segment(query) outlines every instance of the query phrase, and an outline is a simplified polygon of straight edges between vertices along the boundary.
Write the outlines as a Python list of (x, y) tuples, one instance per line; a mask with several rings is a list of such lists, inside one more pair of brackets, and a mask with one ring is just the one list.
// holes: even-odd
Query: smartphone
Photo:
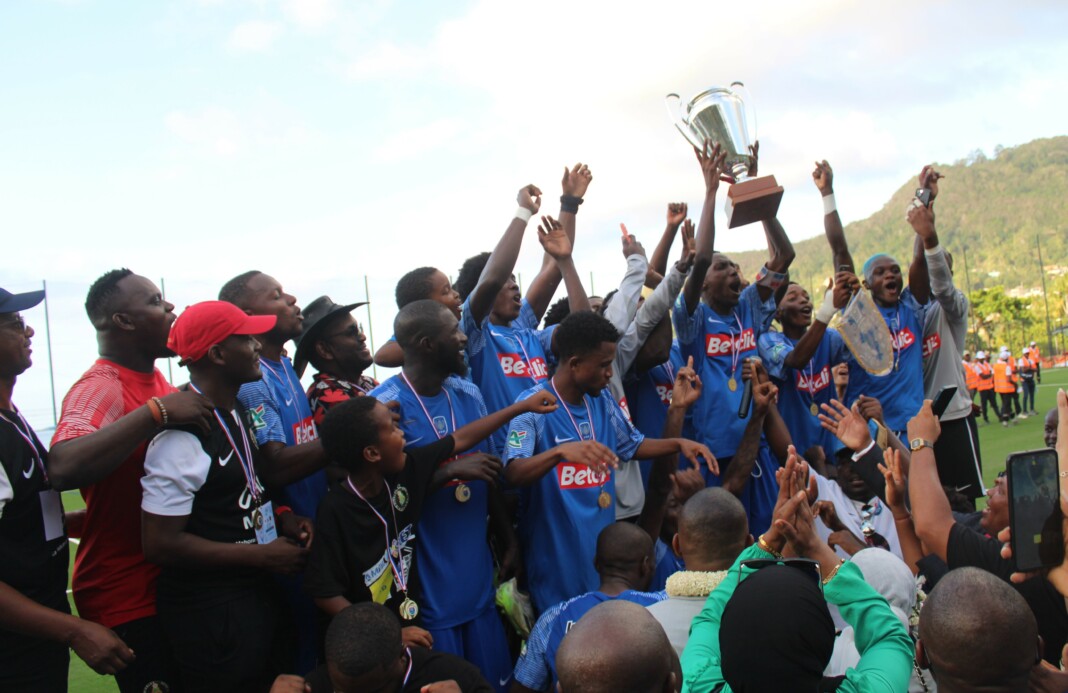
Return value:
[(932, 402), (932, 411), (935, 416), (940, 418), (950, 403), (958, 388), (953, 385), (942, 387)]
[(919, 200), (926, 207), (930, 207), (931, 197), (931, 190), (928, 188), (918, 188), (915, 193), (915, 198)]
[(1023, 572), (1057, 566), (1063, 562), (1065, 550), (1060, 503), (1058, 455), (1055, 450), (1049, 448), (1015, 453), (1007, 458), (1007, 470), (1012, 551), (1017, 570)]

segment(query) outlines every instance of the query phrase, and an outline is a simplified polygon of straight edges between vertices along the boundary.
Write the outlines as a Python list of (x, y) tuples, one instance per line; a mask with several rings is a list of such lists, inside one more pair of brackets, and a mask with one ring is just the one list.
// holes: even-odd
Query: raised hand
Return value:
[(688, 204), (683, 202), (681, 203), (669, 203), (667, 207), (667, 213), (666, 217), (668, 226), (677, 227), (685, 220), (688, 212)]
[(885, 421), (883, 417), (883, 410), (880, 401), (876, 398), (860, 394), (854, 406), (860, 415), (866, 420), (870, 420), (874, 419), (885, 426)]
[(878, 465), (878, 469), (883, 474), (885, 481), (885, 496), (887, 505), (891, 510), (895, 520), (904, 520), (910, 515), (905, 503), (907, 480), (903, 470), (900, 451), (895, 449), (886, 449), (883, 454), (884, 463)]
[(773, 511), (773, 520), (767, 532), (762, 536), (766, 544), (771, 548), (773, 553), (782, 553), (787, 539), (776, 525), (775, 519), (791, 518), (796, 511), (795, 496), (801, 494), (800, 498), (805, 499), (803, 488), (804, 483), (802, 479), (802, 462), (796, 453), (796, 449), (791, 444), (788, 448), (787, 460), (784, 465), (775, 471), (775, 477), (779, 487), (778, 496)]
[(919, 186), (927, 188), (931, 190), (931, 195), (930, 200), (933, 202), (939, 193), (938, 180), (945, 177), (944, 175), (934, 170), (933, 165), (925, 165), (922, 170), (918, 178)]
[(546, 253), (556, 260), (565, 259), (571, 256), (572, 245), (561, 223), (550, 216), (542, 216), (541, 223), (538, 228), (538, 239)]
[(845, 529), (832, 532), (828, 537), (827, 542), (828, 546), (832, 549), (840, 549), (851, 556), (869, 547), (864, 542), (849, 530)]
[(754, 410), (761, 413), (766, 413), (769, 409), (771, 405), (777, 401), (778, 388), (771, 381), (760, 382), (753, 387), (752, 393)]
[(700, 459), (704, 459), (709, 470), (713, 474), (719, 476), (719, 470), (718, 462), (707, 446), (687, 439), (679, 439), (680, 455), (689, 460), (695, 469), (700, 467)]
[(470, 481), (482, 480), (492, 484), (496, 483), (503, 471), (503, 466), (499, 457), (483, 452), (478, 452), (473, 454), (459, 457), (448, 463), (446, 471), (449, 478)]
[(214, 405), (207, 397), (190, 389), (169, 394), (160, 399), (167, 412), (167, 418), (168, 424), (191, 424), (195, 425), (206, 433), (210, 430), (210, 423), (213, 418)]
[(679, 271), (685, 273), (689, 271), (692, 266), (696, 253), (695, 228), (692, 220), (687, 219), (682, 223), (681, 232), (681, 256), (676, 266)]
[(815, 162), (815, 168), (812, 174), (813, 182), (824, 197), (833, 193), (833, 171), (829, 163), (826, 160)]
[(755, 141), (754, 144), (748, 147), (751, 158), (747, 173), (750, 178), (756, 177), (758, 172), (759, 152), (759, 141)]
[(581, 198), (584, 196), (589, 185), (592, 180), (592, 174), (587, 165), (578, 162), (570, 171), (565, 165), (562, 181), (561, 182), (563, 194)]
[(836, 272), (834, 279), (833, 296), (833, 304), (836, 309), (840, 310), (845, 308), (853, 294), (860, 288), (860, 282), (856, 275), (851, 272), (846, 271)]
[(599, 474), (606, 474), (612, 469), (618, 468), (618, 458), (613, 451), (599, 442), (586, 440), (588, 441), (578, 441), (566, 442), (558, 446), (559, 453), (565, 460), (586, 465)]
[(705, 479), (699, 469), (692, 468), (686, 469), (681, 468), (671, 475), (672, 487), (672, 493), (676, 498), (680, 505), (684, 504), (688, 499), (706, 487)]
[(135, 653), (110, 629), (87, 620), (79, 619), (70, 642), (71, 649), (91, 668), (99, 674), (111, 675), (123, 670), (135, 660)]
[(541, 390), (527, 397), (523, 402), (523, 407), (524, 411), (532, 413), (545, 414), (550, 413), (556, 410), (558, 406), (556, 397), (551, 393), (545, 390)]
[(931, 408), (932, 400), (925, 400), (919, 412), (907, 423), (907, 434), (910, 441), (917, 438), (921, 438), (933, 444), (939, 437), (941, 429), (939, 419), (933, 413)]
[(813, 510), (827, 528), (833, 532), (847, 529), (839, 517), (832, 501), (817, 501), (813, 506)]
[(622, 234), (622, 248), (623, 256), (626, 258), (636, 254), (646, 257), (646, 252), (644, 248), (634, 235), (630, 234), (625, 225), (626, 224), (620, 223), (620, 227)]
[(727, 152), (718, 144), (713, 145), (711, 139), (706, 139), (702, 149), (694, 148), (695, 154), (701, 167), (706, 187), (706, 195), (714, 195), (718, 189), (719, 183), (724, 173), (724, 164)]
[(932, 237), (935, 233), (935, 217), (933, 209), (922, 205), (911, 205), (907, 211), (907, 220), (913, 228), (917, 235), (926, 240)]
[(693, 367), (693, 357), (689, 355), (687, 365), (679, 370), (676, 374), (669, 407), (686, 410), (699, 399), (702, 389), (702, 384), (700, 379)]
[(754, 385), (764, 382), (768, 382), (770, 380), (766, 370), (759, 358), (747, 358), (743, 360), (741, 377), (743, 381), (753, 379)]
[(540, 208), (542, 192), (535, 186), (531, 184), (521, 188), (517, 195), (517, 201), (520, 206), (525, 208), (536, 214)]
[(848, 448), (856, 452), (863, 450), (871, 444), (872, 440), (868, 426), (857, 410), (856, 404), (853, 411), (836, 399), (832, 399), (829, 404), (825, 403), (821, 405), (821, 413), (818, 418), (822, 427), (833, 434)]

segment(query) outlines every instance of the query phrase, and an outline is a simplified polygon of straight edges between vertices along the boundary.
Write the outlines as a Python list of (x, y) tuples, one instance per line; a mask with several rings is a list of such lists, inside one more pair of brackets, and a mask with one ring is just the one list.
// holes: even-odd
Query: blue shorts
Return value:
[[(779, 488), (774, 473), (781, 467), (767, 445), (761, 445), (749, 479), (739, 497), (747, 512), (749, 525), (749, 533), (755, 537), (767, 531), (770, 527), (775, 504), (777, 500)], [(701, 467), (707, 486), (721, 486), (721, 478), (711, 474), (705, 465)], [(718, 460), (721, 470), (721, 476), (727, 469), (733, 458)]]
[(506, 693), (510, 688), (514, 664), (512, 660), (503, 626), (495, 605), (491, 606), (473, 620), (450, 628), (438, 630), (428, 628), (433, 638), (433, 650), (450, 653), (465, 659), (478, 667), (486, 680), (500, 693)]

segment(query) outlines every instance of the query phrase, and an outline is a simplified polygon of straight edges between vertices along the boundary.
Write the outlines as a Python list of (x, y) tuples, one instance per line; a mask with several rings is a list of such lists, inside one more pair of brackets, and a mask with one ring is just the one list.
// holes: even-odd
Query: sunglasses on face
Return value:
[(357, 323), (344, 330), (323, 337), (324, 340), (328, 340), (339, 337), (350, 337), (355, 339), (365, 334), (364, 329), (361, 323)]

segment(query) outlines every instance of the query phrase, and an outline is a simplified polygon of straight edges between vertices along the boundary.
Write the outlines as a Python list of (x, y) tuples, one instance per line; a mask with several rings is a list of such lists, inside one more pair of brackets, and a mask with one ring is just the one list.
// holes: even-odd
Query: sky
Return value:
[[(160, 282), (177, 308), (215, 297), (224, 280), (253, 267), (273, 275), (304, 304), (324, 292), (340, 302), (372, 299), (356, 317), (371, 326), (375, 347), (391, 332), (395, 280), (410, 268), (432, 264), (452, 275), (468, 255), (491, 249), (513, 214), (517, 189), (532, 182), (546, 193), (542, 212), (557, 213), (562, 168), (580, 161), (595, 175), (579, 215), (575, 259), (589, 289), (606, 294), (623, 274), (618, 225), (623, 221), (651, 252), (663, 228), (666, 202), (684, 200), (697, 220), (704, 186), (691, 149), (668, 119), (663, 98), (743, 81), (751, 92), (761, 146), (761, 169), (786, 188), (779, 217), (795, 242), (822, 232), (820, 199), (810, 179), (814, 160), (827, 158), (834, 168), (838, 207), (845, 222), (867, 217), (925, 163), (958, 161), (972, 152), (1063, 134), (1068, 90), (1068, 6), (1061, 2), (934, 2), (858, 3), (845, 0), (633, 3), (464, 1), (399, 3), (388, 0), (166, 0), (137, 3), (96, 0), (11, 1), (0, 3), (0, 286), (16, 292), (48, 285), (55, 392), (58, 399), (95, 357), (95, 340), (81, 305), (90, 282), (105, 271), (122, 265)], [(52, 425), (43, 305), (24, 314), (37, 329), (34, 368), (20, 379), (14, 398), (36, 427)], [(728, 252), (764, 246), (759, 225), (728, 230), (718, 203), (716, 246)], [(540, 262), (537, 240), (528, 237), (516, 271), (528, 281)], [(186, 374), (171, 364), (176, 382)]]

